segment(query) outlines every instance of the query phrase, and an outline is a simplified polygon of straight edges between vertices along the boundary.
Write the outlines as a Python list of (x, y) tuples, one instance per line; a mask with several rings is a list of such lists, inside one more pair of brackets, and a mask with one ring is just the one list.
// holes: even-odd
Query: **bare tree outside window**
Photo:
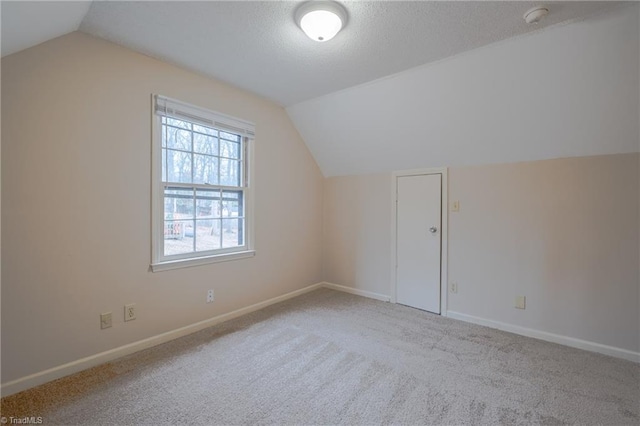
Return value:
[[(161, 123), (162, 145), (162, 178), (164, 185), (164, 255), (168, 256), (187, 253), (208, 251), (243, 246), (245, 237), (244, 190), (233, 190), (243, 186), (243, 138), (239, 135), (174, 118), (162, 117)], [(191, 187), (177, 184), (198, 184)]]

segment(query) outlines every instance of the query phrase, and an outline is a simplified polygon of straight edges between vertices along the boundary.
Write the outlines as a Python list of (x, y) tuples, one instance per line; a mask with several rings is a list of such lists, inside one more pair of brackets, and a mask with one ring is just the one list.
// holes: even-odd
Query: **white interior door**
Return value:
[(440, 314), (441, 239), (442, 191), (442, 174), (426, 174), (410, 176), (398, 176), (396, 183), (397, 196), (396, 213), (396, 301), (401, 304)]

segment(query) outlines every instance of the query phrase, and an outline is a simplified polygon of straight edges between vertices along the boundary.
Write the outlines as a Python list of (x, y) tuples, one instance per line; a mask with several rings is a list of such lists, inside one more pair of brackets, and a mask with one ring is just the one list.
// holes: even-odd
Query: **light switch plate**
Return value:
[(110, 312), (106, 312), (108, 313), (104, 313), (100, 314), (100, 325), (101, 329), (104, 329), (112, 327), (112, 313)]
[(459, 212), (460, 204), (459, 206), (459, 201), (453, 201), (451, 205), (451, 211), (454, 212)]

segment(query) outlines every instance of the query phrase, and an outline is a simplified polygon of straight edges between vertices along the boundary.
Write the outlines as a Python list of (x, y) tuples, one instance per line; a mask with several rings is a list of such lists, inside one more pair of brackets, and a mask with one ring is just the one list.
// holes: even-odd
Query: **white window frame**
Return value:
[[(255, 125), (250, 122), (205, 109), (159, 95), (152, 95), (151, 105), (152, 123), (152, 170), (151, 243), (151, 271), (156, 272), (251, 257), (255, 256), (254, 231), (253, 185), (252, 181), (254, 161), (253, 149), (255, 133)], [(243, 141), (244, 169), (244, 231), (245, 244), (241, 247), (216, 250), (214, 254), (208, 253), (204, 254), (196, 252), (175, 256), (164, 256), (164, 194), (165, 184), (162, 180), (162, 124), (162, 115), (179, 119), (240, 135)]]

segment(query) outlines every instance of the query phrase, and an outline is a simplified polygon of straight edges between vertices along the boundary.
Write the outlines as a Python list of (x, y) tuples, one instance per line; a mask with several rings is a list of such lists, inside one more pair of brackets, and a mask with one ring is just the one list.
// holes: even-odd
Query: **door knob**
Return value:
[(429, 228), (429, 232), (432, 232), (430, 233), (435, 234), (438, 230), (438, 228), (434, 226), (433, 226)]

